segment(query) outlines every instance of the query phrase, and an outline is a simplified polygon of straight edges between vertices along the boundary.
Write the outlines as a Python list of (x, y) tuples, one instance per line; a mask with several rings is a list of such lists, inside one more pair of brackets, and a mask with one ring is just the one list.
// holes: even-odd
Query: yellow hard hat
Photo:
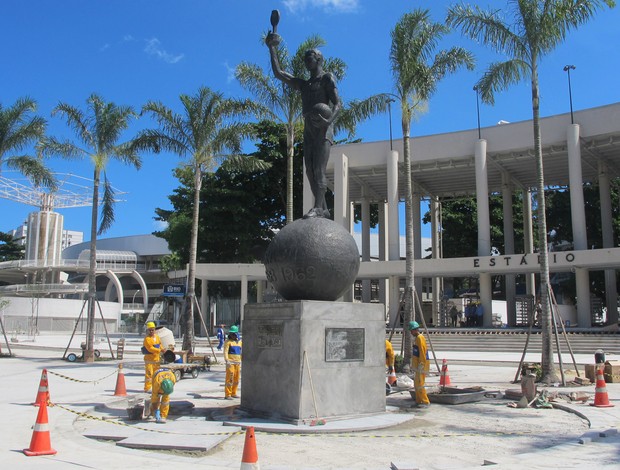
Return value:
[(146, 323), (146, 328), (156, 328), (156, 326), (154, 322), (150, 321)]

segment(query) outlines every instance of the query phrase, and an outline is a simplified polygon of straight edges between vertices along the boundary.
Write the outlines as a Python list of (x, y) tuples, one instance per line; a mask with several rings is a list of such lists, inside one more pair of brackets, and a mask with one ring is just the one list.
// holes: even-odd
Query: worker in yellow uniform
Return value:
[(386, 393), (388, 396), (391, 392), (391, 387), (396, 385), (397, 380), (394, 367), (395, 365), (395, 355), (393, 347), (390, 341), (386, 339), (385, 344), (386, 356), (385, 363), (388, 373), (386, 384)]
[(225, 342), (223, 350), (224, 350), (224, 358), (226, 366), (225, 387), (225, 399), (229, 400), (233, 398), (238, 398), (237, 391), (240, 379), (240, 370), (242, 354), (242, 343), (239, 339), (238, 334), (238, 327), (234, 325), (230, 327), (228, 338)]
[(414, 382), (416, 401), (416, 406), (421, 407), (428, 407), (430, 403), (425, 387), (425, 378), (430, 368), (430, 364), (425, 337), (420, 332), (420, 325), (415, 320), (408, 323), (408, 328), (414, 339), (414, 343), (412, 353), (412, 369), (414, 372)]
[(173, 391), (176, 380), (174, 372), (168, 369), (159, 369), (154, 373), (150, 409), (150, 416), (154, 416), (157, 423), (165, 423), (169, 412), (170, 395)]
[(145, 371), (144, 388), (144, 392), (148, 393), (151, 392), (153, 375), (160, 365), (160, 355), (162, 350), (160, 337), (155, 332), (155, 322), (147, 322), (146, 326), (147, 330), (147, 334), (143, 342), (142, 352), (144, 355)]
[(386, 356), (386, 360), (385, 364), (389, 374), (390, 374), (395, 371), (394, 370), (395, 360), (395, 355), (393, 347), (390, 341), (386, 339), (385, 342)]

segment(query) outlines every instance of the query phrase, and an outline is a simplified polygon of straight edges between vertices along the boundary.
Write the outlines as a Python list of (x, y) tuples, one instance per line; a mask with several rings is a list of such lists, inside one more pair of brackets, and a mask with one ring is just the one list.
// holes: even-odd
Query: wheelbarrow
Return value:
[[(65, 359), (69, 362), (75, 362), (79, 360), (83, 360), (86, 348), (86, 342), (82, 342), (80, 346), (81, 348), (81, 353), (78, 357), (78, 355), (74, 353), (69, 353), (66, 357)], [(94, 349), (94, 354), (95, 358), (99, 358), (101, 354), (99, 350), (98, 349)]]

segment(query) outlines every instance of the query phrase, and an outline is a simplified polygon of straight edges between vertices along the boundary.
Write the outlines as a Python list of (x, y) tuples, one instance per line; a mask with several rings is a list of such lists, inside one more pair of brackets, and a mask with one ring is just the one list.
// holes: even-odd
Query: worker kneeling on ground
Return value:
[(174, 373), (170, 370), (166, 369), (159, 369), (155, 374), (153, 378), (153, 383), (150, 410), (150, 416), (155, 418), (156, 422), (161, 423), (165, 423), (168, 415), (170, 404), (170, 396), (173, 391), (176, 380)]
[(424, 336), (419, 332), (420, 326), (415, 320), (408, 323), (408, 328), (414, 339), (414, 343), (412, 353), (412, 369), (414, 373), (414, 382), (416, 401), (416, 406), (421, 407), (428, 407), (430, 403), (425, 387), (425, 378), (430, 368), (430, 364), (426, 342)]

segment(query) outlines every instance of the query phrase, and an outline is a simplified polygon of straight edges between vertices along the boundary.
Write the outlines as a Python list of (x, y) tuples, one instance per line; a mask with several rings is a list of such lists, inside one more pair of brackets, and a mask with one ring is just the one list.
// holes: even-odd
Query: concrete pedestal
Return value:
[(243, 324), (243, 357), (241, 379), (241, 408), (255, 415), (298, 424), (318, 418), (342, 419), (385, 412), (385, 323), (382, 305), (318, 301), (293, 301), (281, 303), (246, 305)]

